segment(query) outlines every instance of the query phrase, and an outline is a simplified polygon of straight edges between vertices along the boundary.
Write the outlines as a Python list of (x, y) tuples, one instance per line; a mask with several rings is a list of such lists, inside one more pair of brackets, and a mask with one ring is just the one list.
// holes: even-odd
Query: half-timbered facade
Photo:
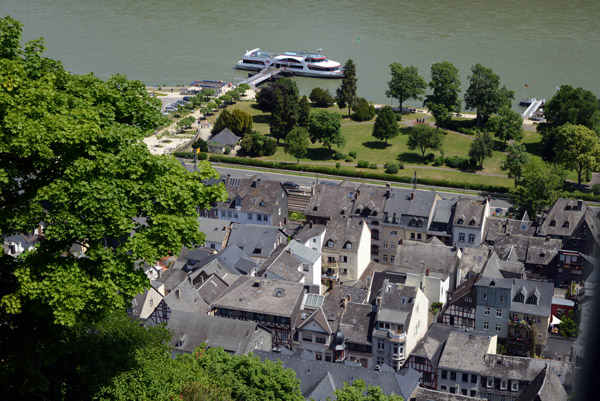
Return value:
[(475, 330), (476, 290), (474, 286), (475, 278), (472, 279), (464, 282), (458, 286), (454, 293), (450, 296), (447, 307), (442, 314), (442, 323), (448, 325), (460, 328), (466, 330)]
[(241, 276), (212, 304), (208, 314), (234, 319), (253, 321), (272, 331), (273, 335), (272, 341), (274, 347), (286, 346), (292, 348), (294, 324), (299, 311), (304, 293), (304, 284), (253, 277)]
[(191, 282), (187, 279), (183, 281), (163, 298), (148, 319), (151, 324), (156, 324), (167, 323), (173, 310), (177, 310), (194, 313), (205, 314), (208, 310), (208, 305)]

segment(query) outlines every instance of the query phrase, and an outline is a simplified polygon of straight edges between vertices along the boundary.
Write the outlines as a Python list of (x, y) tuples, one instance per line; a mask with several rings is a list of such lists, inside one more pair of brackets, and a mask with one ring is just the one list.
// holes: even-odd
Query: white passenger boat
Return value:
[(290, 74), (302, 76), (330, 78), (343, 78), (344, 74), (339, 62), (328, 60), (319, 49), (318, 53), (298, 52), (272, 53), (262, 52), (259, 47), (255, 49), (246, 52), (241, 60), (236, 64), (236, 68), (250, 70), (262, 70), (268, 67), (279, 68)]

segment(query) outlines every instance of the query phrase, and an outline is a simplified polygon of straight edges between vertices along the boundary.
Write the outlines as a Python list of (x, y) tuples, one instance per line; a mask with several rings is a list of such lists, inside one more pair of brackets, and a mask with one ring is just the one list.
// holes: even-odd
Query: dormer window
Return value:
[(569, 222), (567, 221), (566, 220), (563, 224), (563, 228), (569, 228)]
[(458, 219), (457, 224), (462, 224), (464, 223), (464, 219), (462, 217)]
[(334, 246), (334, 241), (332, 240), (328, 240), (326, 243), (326, 247), (331, 248), (335, 247)]
[(266, 203), (263, 199), (260, 203), (260, 206), (266, 206)]
[(516, 295), (514, 299), (514, 302), (523, 303), (524, 303), (524, 295), (521, 293), (520, 293)]
[(519, 382), (517, 381), (512, 381), (511, 384), (511, 391), (518, 391), (519, 386)]
[(470, 226), (474, 226), (476, 222), (476, 219), (474, 218), (470, 220), (469, 224)]
[(554, 220), (550, 221), (550, 222), (549, 226), (554, 227), (556, 225), (556, 221)]
[(506, 379), (502, 379), (500, 385), (500, 389), (503, 390), (507, 390), (508, 386), (508, 381)]
[(487, 380), (486, 387), (489, 388), (493, 388), (494, 386), (494, 379), (490, 377), (488, 377)]
[(344, 245), (344, 249), (349, 250), (353, 249), (352, 248), (352, 243), (349, 241), (347, 241)]
[(526, 303), (528, 304), (537, 305), (538, 301), (538, 297), (534, 294), (533, 294), (529, 296)]

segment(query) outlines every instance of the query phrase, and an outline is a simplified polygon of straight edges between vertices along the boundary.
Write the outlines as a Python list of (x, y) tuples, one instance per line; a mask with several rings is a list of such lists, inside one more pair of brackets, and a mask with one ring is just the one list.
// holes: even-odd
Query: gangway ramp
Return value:
[(534, 98), (530, 100), (532, 101), (532, 102), (522, 115), (524, 119), (528, 119), (532, 117), (541, 106), (545, 103), (545, 99), (538, 100)]
[(276, 76), (282, 71), (280, 68), (268, 67), (262, 70), (258, 73), (240, 82), (240, 84), (244, 83), (250, 85), (255, 90), (256, 86), (267, 80), (271, 79), (271, 78)]

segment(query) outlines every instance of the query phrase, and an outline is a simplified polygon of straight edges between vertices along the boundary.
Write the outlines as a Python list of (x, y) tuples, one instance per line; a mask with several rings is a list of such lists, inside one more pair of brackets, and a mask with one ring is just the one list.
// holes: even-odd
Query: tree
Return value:
[(285, 139), (285, 147), (284, 149), (285, 153), (289, 154), (297, 158), (297, 162), (299, 163), (299, 159), (305, 157), (307, 153), (308, 143), (308, 132), (305, 128), (301, 127), (296, 127), (290, 131), (287, 135)]
[[(23, 47), (3, 48), (0, 66), (0, 235), (30, 232), (41, 223), (44, 227), (44, 239), (34, 250), (23, 253), (16, 259), (1, 253), (0, 258), (0, 339), (11, 347), (0, 347), (0, 381), (4, 390), (42, 391), (54, 385), (62, 357), (68, 350), (68, 341), (75, 326), (80, 325), (90, 329), (114, 310), (123, 310), (131, 303), (131, 299), (150, 285), (141, 265), (154, 263), (161, 258), (179, 250), (183, 244), (203, 243), (204, 237), (198, 229), (197, 208), (205, 209), (213, 202), (227, 199), (223, 185), (205, 186), (202, 180), (219, 177), (207, 162), (200, 163), (199, 171), (189, 174), (174, 157), (152, 156), (142, 140), (165, 121), (160, 112), (160, 101), (149, 96), (142, 81), (128, 81), (124, 75), (114, 75), (105, 82), (92, 74), (80, 76), (65, 71), (60, 62), (43, 57), (41, 48), (33, 50), (34, 40)], [(22, 34), (20, 26), (5, 18), (0, 24), (0, 38)], [(74, 252), (72, 246), (79, 246), (84, 252)]]
[(256, 131), (253, 131), (242, 138), (240, 145), (242, 149), (246, 155), (259, 157), (271, 155), (275, 153), (277, 149), (277, 145), (276, 141)]
[(383, 392), (380, 387), (370, 385), (367, 387), (364, 381), (360, 379), (357, 379), (350, 384), (345, 381), (342, 389), (337, 388), (334, 392), (337, 401), (404, 401), (403, 397), (395, 395), (386, 396)]
[(298, 111), (298, 123), (297, 123), (299, 127), (308, 128), (310, 121), (310, 104), (308, 99), (306, 96), (302, 96), (300, 99)]
[(281, 92), (285, 96), (285, 94), (298, 98), (298, 89), (294, 81), (289, 78), (282, 78), (270, 84), (259, 91), (256, 95), (256, 100), (260, 110), (266, 113), (269, 113), (273, 111), (273, 103), (275, 99), (275, 92)]
[(222, 131), (223, 129), (228, 128), (229, 125), (231, 120), (231, 113), (226, 109), (225, 109), (218, 115), (217, 119), (213, 125), (211, 132), (212, 135), (215, 135)]
[(341, 117), (339, 114), (325, 111), (319, 111), (312, 114), (311, 117), (308, 131), (312, 143), (319, 141), (331, 151), (333, 145), (340, 147), (345, 146), (346, 140), (341, 131)]
[(447, 125), (451, 120), (452, 116), (451, 111), (441, 104), (435, 103), (429, 103), (427, 107), (428, 107), (435, 120), (435, 124), (437, 128)]
[(561, 321), (558, 326), (560, 334), (564, 337), (569, 338), (577, 337), (578, 333), (579, 333), (579, 329), (573, 318), (573, 310), (569, 310), (566, 314), (562, 314)]
[(400, 63), (393, 63), (390, 65), (392, 78), (388, 83), (389, 88), (386, 92), (386, 96), (397, 99), (399, 102), (400, 111), (402, 111), (402, 106), (404, 101), (412, 99), (414, 100), (421, 99), (421, 95), (425, 93), (425, 89), (427, 85), (424, 79), (418, 75), (418, 70), (416, 67), (412, 66), (403, 67)]
[(248, 113), (240, 109), (235, 109), (231, 112), (230, 116), (228, 128), (235, 134), (242, 137), (251, 132), (253, 125), (253, 121), (252, 116)]
[(431, 80), (428, 87), (432, 89), (433, 93), (425, 97), (424, 106), (428, 107), (436, 119), (437, 124), (439, 116), (439, 123), (449, 121), (449, 117), (445, 118), (443, 117), (450, 116), (452, 111), (459, 111), (461, 102), (459, 98), (460, 88), (460, 80), (457, 68), (451, 62), (443, 61), (443, 62), (431, 64)]
[(519, 181), (523, 174), (523, 170), (529, 159), (529, 154), (528, 154), (524, 145), (520, 143), (515, 143), (507, 147), (507, 156), (505, 161), (501, 165), (501, 169), (504, 171), (508, 171), (509, 178), (514, 178), (515, 182), (515, 187), (518, 185)]
[(469, 151), (469, 155), (478, 165), (479, 169), (483, 168), (484, 159), (492, 156), (493, 146), (493, 140), (491, 134), (488, 132), (477, 132), (475, 140), (471, 143)]
[(410, 150), (419, 150), (422, 154), (423, 162), (425, 162), (425, 154), (428, 149), (438, 150), (442, 150), (444, 135), (441, 131), (434, 128), (425, 123), (420, 123), (413, 126), (410, 130), (407, 144)]
[(545, 162), (537, 158), (531, 158), (525, 166), (523, 172), (523, 176), (518, 187), (517, 187), (510, 192), (510, 197), (513, 204), (521, 215), (526, 211), (532, 219), (541, 212), (547, 206), (554, 203), (558, 197), (559, 192), (562, 188), (564, 183), (564, 172), (555, 166)]
[(331, 94), (328, 89), (323, 89), (319, 87), (315, 87), (311, 92), (309, 96), (310, 101), (315, 104), (316, 107), (327, 108), (333, 106), (335, 100)]
[(555, 146), (556, 162), (564, 166), (565, 168), (577, 171), (578, 184), (580, 185), (582, 180), (582, 174), (587, 171), (592, 171), (600, 164), (600, 143), (597, 133), (582, 125), (575, 125), (568, 123), (557, 129), (557, 142)]
[(384, 140), (387, 145), (388, 140), (397, 137), (399, 133), (398, 124), (395, 117), (395, 114), (391, 107), (387, 106), (383, 106), (380, 110), (375, 121), (373, 128), (372, 134), (375, 138), (380, 140)]
[(472, 73), (469, 77), (470, 84), (465, 94), (465, 106), (469, 109), (476, 109), (477, 113), (476, 122), (479, 129), (481, 121), (486, 122), (488, 117), (492, 114), (497, 112), (501, 107), (506, 105), (510, 106), (510, 100), (514, 98), (514, 91), (507, 90), (505, 86), (500, 89), (500, 79), (498, 75), (493, 72), (491, 68), (485, 67), (478, 63), (471, 68)]
[(495, 133), (495, 136), (505, 144), (510, 140), (520, 141), (523, 137), (523, 119), (521, 115), (513, 110), (507, 104), (506, 106), (501, 107), (497, 115), (492, 115), (486, 124), (486, 128), (490, 131)]
[(569, 85), (562, 85), (553, 97), (544, 106), (544, 114), (546, 122), (539, 124), (537, 128), (538, 132), (542, 135), (542, 157), (548, 161), (554, 161), (556, 155), (555, 150), (557, 140), (557, 129), (561, 126), (568, 123), (576, 125), (582, 125), (594, 131), (600, 135), (600, 120), (599, 101), (592, 92), (581, 88), (575, 88)]
[(356, 67), (352, 59), (349, 59), (344, 66), (344, 76), (341, 85), (336, 91), (336, 101), (340, 110), (348, 106), (348, 118), (351, 114), (351, 109), (357, 97), (357, 88)]

